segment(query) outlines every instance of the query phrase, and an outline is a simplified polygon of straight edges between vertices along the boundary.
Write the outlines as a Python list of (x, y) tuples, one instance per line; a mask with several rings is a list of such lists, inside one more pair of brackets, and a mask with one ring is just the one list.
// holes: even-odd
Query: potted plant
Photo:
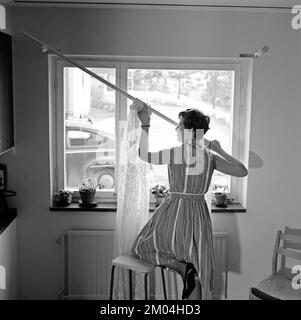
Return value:
[(215, 201), (215, 205), (219, 207), (225, 207), (226, 205), (227, 194), (228, 190), (229, 190), (227, 185), (213, 185), (213, 189), (212, 190), (214, 195)]
[(69, 206), (69, 205), (72, 201), (72, 192), (67, 190), (59, 190), (59, 192), (53, 194), (53, 203), (54, 205), (62, 207)]
[(164, 198), (169, 195), (169, 191), (165, 186), (161, 185), (157, 185), (151, 188), (151, 193), (155, 195), (156, 202), (155, 205), (158, 206), (159, 206)]
[(97, 204), (94, 200), (95, 198), (96, 190), (97, 188), (102, 189), (104, 186), (101, 184), (97, 184), (96, 179), (89, 177), (88, 178), (84, 178), (83, 182), (79, 189), (79, 191), (81, 199), (80, 204), (84, 206), (89, 206)]

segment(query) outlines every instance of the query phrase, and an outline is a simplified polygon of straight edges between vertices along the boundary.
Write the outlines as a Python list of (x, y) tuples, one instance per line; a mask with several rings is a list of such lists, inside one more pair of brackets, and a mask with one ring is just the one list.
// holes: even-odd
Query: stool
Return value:
[(141, 273), (144, 277), (145, 300), (148, 300), (148, 275), (152, 270), (158, 266), (161, 268), (161, 274), (163, 287), (164, 299), (167, 300), (166, 287), (164, 273), (164, 266), (156, 265), (141, 259), (139, 256), (132, 253), (125, 253), (117, 257), (112, 260), (111, 278), (110, 289), (110, 300), (112, 300), (113, 294), (114, 271), (116, 267), (124, 268), (129, 270), (129, 298), (131, 301), (133, 297), (132, 292), (132, 271)]

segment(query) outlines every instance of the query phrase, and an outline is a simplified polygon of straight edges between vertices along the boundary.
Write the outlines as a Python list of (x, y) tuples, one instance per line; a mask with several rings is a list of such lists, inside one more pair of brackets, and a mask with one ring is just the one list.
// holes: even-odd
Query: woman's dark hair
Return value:
[(185, 129), (193, 129), (194, 133), (194, 138), (196, 138), (196, 129), (203, 129), (204, 131), (204, 135), (209, 129), (210, 117), (204, 114), (204, 113), (197, 109), (194, 108), (190, 108), (183, 111), (178, 114), (179, 119), (183, 119), (182, 122), (184, 126)]

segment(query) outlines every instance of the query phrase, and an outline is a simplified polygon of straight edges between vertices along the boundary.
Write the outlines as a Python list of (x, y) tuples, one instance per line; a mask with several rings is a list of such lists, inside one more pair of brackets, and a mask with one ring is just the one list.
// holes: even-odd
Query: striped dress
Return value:
[(189, 154), (194, 147), (185, 145), (169, 149), (171, 155), (168, 167), (168, 173), (170, 189), (170, 196), (165, 198), (136, 238), (132, 247), (131, 251), (136, 254), (142, 259), (157, 265), (171, 264), (175, 262), (183, 261), (192, 263), (197, 271), (202, 288), (202, 292), (211, 292), (213, 288), (214, 272), (214, 258), (211, 219), (210, 214), (204, 196), (209, 187), (214, 167), (214, 157), (210, 150), (206, 148), (202, 148), (202, 170), (193, 173), (190, 171), (189, 161), (177, 161), (179, 157), (183, 159), (183, 155)]

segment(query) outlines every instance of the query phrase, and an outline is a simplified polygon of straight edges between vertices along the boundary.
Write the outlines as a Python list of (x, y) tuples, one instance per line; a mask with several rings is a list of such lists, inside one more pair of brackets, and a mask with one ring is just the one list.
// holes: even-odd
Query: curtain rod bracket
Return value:
[(265, 45), (260, 49), (259, 49), (253, 53), (245, 53), (239, 54), (239, 57), (244, 58), (257, 58), (259, 57), (264, 53), (268, 52), (270, 48), (268, 47), (270, 46)]
[(47, 46), (43, 45), (41, 47), (41, 52), (44, 54), (48, 53), (48, 49)]

